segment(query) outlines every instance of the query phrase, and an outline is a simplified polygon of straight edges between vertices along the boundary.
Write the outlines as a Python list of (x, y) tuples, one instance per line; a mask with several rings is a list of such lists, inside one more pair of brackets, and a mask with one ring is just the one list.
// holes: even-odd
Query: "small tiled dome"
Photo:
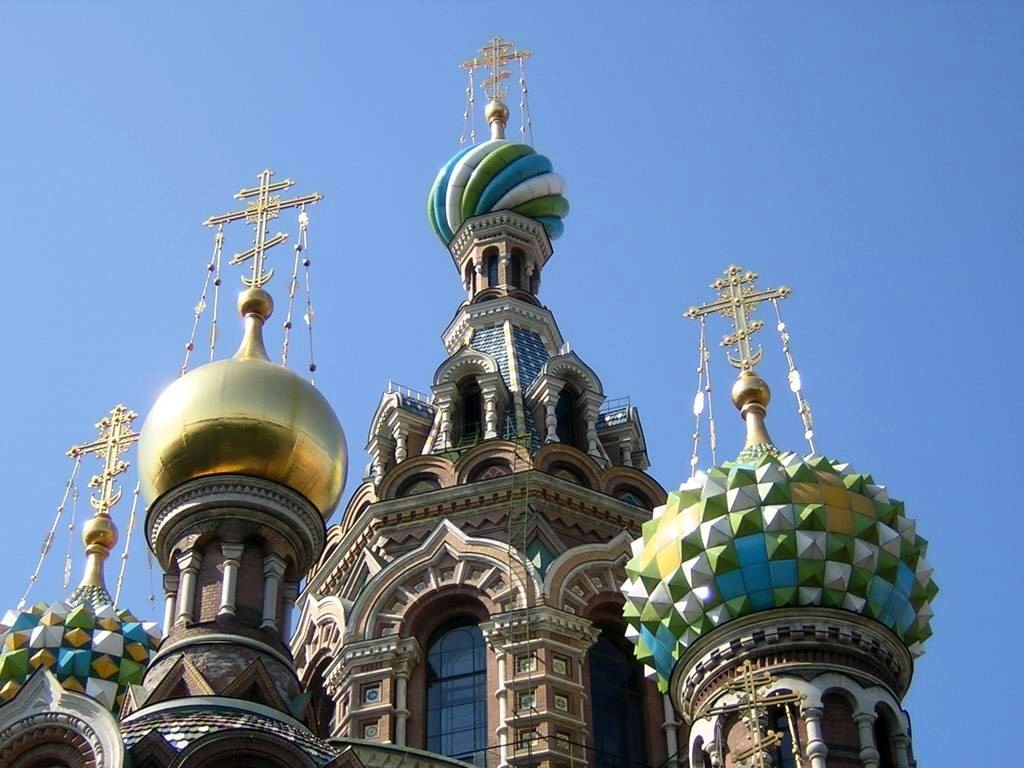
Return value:
[(119, 709), (128, 685), (140, 683), (147, 664), (161, 641), (156, 623), (141, 621), (128, 611), (115, 609), (109, 595), (103, 587), (84, 586), (75, 590), (67, 600), (48, 605), (41, 603), (20, 611), (9, 611), (0, 622), (0, 700), (10, 700), (34, 672), (42, 666), (51, 671), (65, 689), (89, 695), (111, 710)]
[(656, 671), (661, 687), (667, 686), (673, 667), (691, 645), (718, 625), (760, 611), (791, 606), (817, 606), (846, 610), (872, 618), (890, 628), (916, 656), (930, 634), (931, 602), (938, 590), (925, 557), (927, 542), (917, 534), (915, 521), (905, 516), (902, 502), (889, 498), (886, 489), (848, 466), (819, 456), (802, 457), (794, 453), (776, 455), (772, 450), (748, 461), (728, 462), (694, 478), (676, 491), (643, 527), (643, 536), (633, 543), (633, 558), (628, 562), (624, 612), (639, 659)]

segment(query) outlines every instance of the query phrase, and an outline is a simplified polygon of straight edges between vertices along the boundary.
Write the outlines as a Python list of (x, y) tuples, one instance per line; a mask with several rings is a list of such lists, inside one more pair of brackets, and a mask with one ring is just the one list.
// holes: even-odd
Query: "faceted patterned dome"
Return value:
[(917, 534), (915, 521), (905, 516), (902, 502), (893, 499), (869, 476), (821, 456), (777, 455), (772, 450), (748, 461), (728, 462), (682, 485), (644, 526), (626, 568), (624, 615), (639, 659), (654, 670), (664, 691), (677, 661), (701, 636), (733, 619), (769, 609), (796, 606), (817, 606), (846, 610), (872, 618), (890, 628), (916, 656), (930, 634), (931, 603), (938, 590), (925, 557), (927, 542)]
[(0, 622), (0, 701), (10, 700), (34, 672), (42, 667), (53, 673), (65, 689), (88, 695), (115, 712), (119, 709), (128, 685), (140, 683), (148, 662), (160, 643), (160, 631), (155, 623), (141, 621), (126, 610), (116, 610), (104, 587), (78, 587), (66, 601), (49, 604), (41, 603), (22, 611), (9, 611)]
[(498, 210), (508, 210), (533, 219), (543, 225), (550, 239), (559, 238), (564, 228), (562, 220), (569, 212), (569, 204), (564, 196), (565, 180), (554, 172), (551, 161), (526, 144), (498, 138), (460, 149), (440, 170), (431, 188), (428, 199), (428, 216), (435, 232), (446, 246), (453, 238), (455, 233), (466, 219)]

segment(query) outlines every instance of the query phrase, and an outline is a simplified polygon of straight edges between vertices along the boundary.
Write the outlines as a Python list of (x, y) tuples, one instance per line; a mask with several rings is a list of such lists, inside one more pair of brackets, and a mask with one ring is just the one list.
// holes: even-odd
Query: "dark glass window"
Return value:
[(876, 748), (879, 753), (879, 768), (895, 768), (896, 764), (895, 759), (890, 731), (884, 715), (879, 713), (874, 725), (874, 732)]
[(448, 627), (436, 634), (429, 646), (427, 661), (427, 750), (482, 766), (486, 765), (487, 719), (486, 662), (482, 632), (478, 626), (463, 624)]
[(473, 263), (471, 261), (466, 264), (465, 277), (467, 287), (472, 294), (476, 294), (476, 274)]
[(772, 729), (781, 735), (782, 739), (776, 748), (776, 752), (774, 765), (784, 768), (801, 768), (797, 764), (793, 752), (793, 742), (788, 720), (785, 711), (780, 707), (771, 711)]
[(596, 643), (588, 652), (588, 659), (593, 715), (594, 757), (593, 762), (594, 768), (643, 768), (647, 766), (645, 737), (646, 731), (644, 708), (644, 680), (642, 666), (633, 655), (632, 646), (624, 637), (621, 628), (614, 625), (599, 625), (602, 631)]
[(462, 387), (460, 392), (462, 403), (462, 421), (460, 437), (461, 441), (467, 442), (479, 439), (482, 433), (482, 426), (483, 404), (481, 390), (475, 380), (471, 380)]
[(517, 250), (512, 250), (507, 267), (507, 281), (509, 285), (515, 288), (521, 288), (522, 284), (522, 259), (521, 252)]
[(492, 253), (486, 257), (485, 265), (489, 287), (496, 287), (499, 283), (499, 266), (498, 255)]
[(576, 397), (567, 389), (563, 389), (556, 403), (555, 413), (556, 417), (556, 434), (561, 442), (578, 447), (576, 437)]

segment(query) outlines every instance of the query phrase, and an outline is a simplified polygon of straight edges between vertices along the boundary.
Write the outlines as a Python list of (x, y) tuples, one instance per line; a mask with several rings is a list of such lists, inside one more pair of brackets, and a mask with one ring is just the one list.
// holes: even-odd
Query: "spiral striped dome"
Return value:
[(508, 210), (533, 219), (542, 225), (551, 239), (559, 238), (564, 228), (562, 220), (568, 213), (570, 205), (564, 196), (565, 180), (554, 172), (552, 164), (548, 158), (535, 152), (529, 145), (504, 139), (494, 139), (461, 149), (441, 168), (431, 188), (428, 199), (428, 215), (435, 233), (447, 246), (465, 219), (499, 210)]

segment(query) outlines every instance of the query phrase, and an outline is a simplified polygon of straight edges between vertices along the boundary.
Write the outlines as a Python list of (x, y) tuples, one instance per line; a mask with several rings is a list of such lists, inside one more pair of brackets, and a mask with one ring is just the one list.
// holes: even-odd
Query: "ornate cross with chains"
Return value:
[(744, 371), (750, 370), (762, 359), (763, 351), (759, 346), (756, 351), (752, 351), (750, 340), (752, 336), (763, 328), (764, 324), (761, 320), (751, 320), (750, 317), (760, 303), (767, 300), (785, 299), (792, 291), (786, 286), (758, 291), (754, 284), (759, 277), (756, 273), (743, 271), (740, 267), (732, 265), (725, 270), (723, 278), (719, 278), (709, 286), (719, 292), (719, 299), (712, 303), (690, 308), (686, 313), (687, 318), (695, 319), (716, 313), (732, 318), (734, 332), (723, 337), (721, 347), (736, 347), (739, 358), (726, 355), (733, 366)]
[(802, 766), (803, 762), (799, 751), (797, 730), (793, 717), (791, 706), (803, 702), (803, 695), (795, 693), (772, 693), (771, 689), (777, 679), (766, 670), (758, 671), (748, 658), (737, 672), (735, 678), (721, 689), (725, 693), (734, 693), (737, 697), (737, 704), (702, 708), (694, 719), (705, 718), (739, 712), (748, 731), (750, 746), (732, 753), (733, 759), (742, 766), (750, 768), (768, 768), (772, 765), (769, 750), (782, 743), (783, 734), (765, 726), (763, 720), (769, 708), (779, 706), (784, 709), (790, 734), (795, 765)]
[(319, 192), (284, 200), (273, 194), (290, 188), (296, 184), (291, 178), (272, 183), (273, 170), (265, 169), (259, 174), (260, 186), (240, 190), (234, 197), (239, 200), (248, 201), (246, 207), (242, 210), (209, 217), (202, 223), (206, 226), (220, 225), (243, 219), (254, 226), (253, 248), (234, 254), (229, 263), (236, 266), (252, 259), (252, 270), (251, 277), (242, 276), (243, 283), (249, 287), (262, 287), (273, 277), (273, 269), (265, 269), (266, 252), (271, 248), (287, 240), (288, 235), (280, 232), (268, 239), (267, 228), (270, 221), (278, 217), (281, 210), (315, 204), (324, 198)]
[(481, 47), (480, 56), (464, 61), (458, 66), (463, 69), (487, 68), (491, 74), (481, 83), (481, 87), (486, 95), (493, 101), (502, 100), (506, 94), (501, 82), (510, 77), (511, 73), (506, 68), (507, 64), (529, 58), (533, 53), (529, 50), (516, 50), (513, 42), (504, 39), (499, 36), (495, 36)]
[(95, 425), (100, 431), (99, 437), (91, 442), (74, 446), (66, 453), (70, 458), (78, 459), (92, 452), (104, 461), (102, 472), (91, 477), (87, 487), (100, 489), (98, 495), (90, 496), (90, 503), (98, 515), (109, 515), (109, 511), (123, 496), (123, 489), (114, 485), (115, 478), (125, 472), (130, 465), (120, 458), (138, 438), (139, 434), (132, 430), (132, 424), (138, 413), (128, 409), (120, 403), (108, 415)]

